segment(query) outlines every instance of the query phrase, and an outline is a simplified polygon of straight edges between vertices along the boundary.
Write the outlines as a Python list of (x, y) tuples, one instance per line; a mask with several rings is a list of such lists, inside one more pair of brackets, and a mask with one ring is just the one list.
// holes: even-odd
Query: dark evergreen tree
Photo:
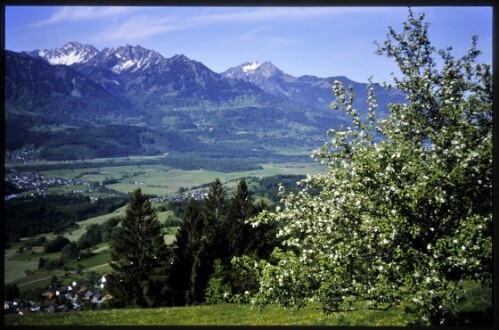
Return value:
[(194, 303), (195, 301), (193, 294), (191, 282), (193, 277), (192, 271), (194, 263), (194, 257), (197, 253), (201, 239), (200, 235), (204, 224), (202, 211), (198, 202), (192, 198), (187, 202), (182, 224), (176, 236), (172, 269), (171, 268), (169, 285), (172, 289), (173, 305), (182, 305)]
[(108, 284), (108, 289), (113, 298), (114, 304), (120, 306), (156, 306), (164, 304), (168, 290), (166, 286), (168, 269), (171, 260), (169, 250), (164, 242), (156, 212), (147, 196), (142, 194), (141, 190), (137, 189), (130, 198), (125, 217), (121, 221), (122, 226), (120, 231), (117, 231), (112, 243), (111, 260), (110, 266), (115, 270), (109, 277)]
[[(231, 261), (233, 257), (248, 253), (260, 257), (267, 257), (275, 245), (275, 233), (273, 228), (268, 227), (271, 231), (270, 236), (265, 233), (263, 227), (256, 229), (245, 223), (248, 218), (265, 208), (264, 203), (255, 208), (245, 180), (241, 180), (234, 195), (227, 203), (225, 197), (225, 193), (222, 183), (217, 178), (211, 185), (207, 196), (203, 202), (197, 202), (193, 199), (189, 200), (185, 209), (182, 225), (177, 234), (174, 252), (174, 258), (169, 285), (173, 290), (173, 304), (178, 305), (205, 303), (205, 296), (210, 278), (219, 278), (221, 283), (230, 287), (233, 293), (240, 293), (249, 290), (256, 290), (258, 286), (254, 278), (247, 278), (240, 269), (233, 268)], [(220, 260), (219, 270), (215, 275), (214, 268), (215, 260)]]
[(276, 224), (265, 224), (255, 228), (246, 223), (246, 220), (267, 208), (267, 205), (262, 201), (255, 206), (254, 201), (249, 191), (245, 180), (241, 180), (238, 185), (236, 191), (229, 202), (227, 216), (224, 222), (223, 232), (226, 236), (226, 245), (225, 249), (227, 252), (220, 256), (220, 262), (217, 270), (210, 278), (206, 290), (211, 295), (210, 300), (224, 300), (222, 293), (219, 289), (229, 290), (232, 295), (244, 295), (245, 291), (254, 292), (258, 289), (258, 282), (255, 276), (246, 270), (232, 264), (233, 257), (241, 256), (245, 254), (258, 258), (268, 258), (278, 243), (276, 236), (277, 230)]
[(222, 223), (226, 217), (226, 210), (225, 191), (220, 180), (217, 179), (211, 183), (209, 192), (204, 201), (204, 207), (203, 211), (204, 217), (204, 225), (199, 234), (201, 238), (199, 242), (198, 248), (194, 256), (191, 274), (191, 283), (190, 294), (195, 303), (201, 303), (205, 301), (205, 291), (210, 277), (213, 273), (214, 269), (214, 261), (227, 254), (227, 245), (226, 234), (223, 232)]
[[(219, 179), (212, 182), (207, 196), (204, 201), (204, 212), (205, 220), (203, 232), (205, 236), (205, 240), (202, 242), (201, 251), (199, 251), (199, 257), (202, 263), (202, 277), (200, 281), (205, 288), (209, 278), (209, 277), (214, 271), (213, 265), (215, 260), (224, 257), (228, 252), (227, 246), (228, 242), (223, 226), (227, 215), (227, 205), (225, 197), (225, 191)], [(204, 293), (204, 288), (202, 290)]]
[(219, 179), (217, 179), (211, 183), (209, 192), (205, 200), (205, 207), (204, 211), (206, 218), (208, 226), (213, 228), (217, 226), (219, 221), (225, 212), (225, 191), (221, 182)]
[(234, 256), (239, 256), (244, 253), (250, 240), (252, 239), (251, 234), (251, 227), (244, 222), (250, 217), (255, 214), (256, 210), (253, 205), (253, 199), (250, 194), (245, 180), (244, 179), (239, 182), (234, 196), (230, 199), (226, 224), (226, 229), (228, 237), (228, 246), (229, 256), (230, 260)]

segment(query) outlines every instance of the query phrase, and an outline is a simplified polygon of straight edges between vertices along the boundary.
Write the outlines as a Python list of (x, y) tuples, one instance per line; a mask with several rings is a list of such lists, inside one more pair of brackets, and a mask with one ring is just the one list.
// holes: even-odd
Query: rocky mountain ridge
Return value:
[[(305, 152), (324, 144), (327, 129), (350, 124), (342, 112), (329, 110), (329, 104), (335, 99), (331, 89), (331, 79), (338, 79), (352, 85), (355, 91), (360, 113), (366, 113), (367, 84), (355, 83), (343, 77), (325, 78), (310, 76), (294, 77), (285, 73), (270, 62), (248, 62), (218, 74), (201, 63), (180, 54), (166, 59), (156, 51), (129, 45), (97, 51), (94, 46), (71, 42), (60, 48), (19, 53), (6, 51), (6, 123), (6, 148), (11, 150), (30, 144), (50, 150), (58, 150), (56, 158), (64, 157), (64, 152), (71, 150), (72, 158), (83, 153), (85, 157), (136, 154), (157, 154), (203, 150), (210, 158), (215, 153), (242, 154), (244, 150), (259, 150), (264, 153), (301, 149)], [(386, 91), (376, 85), (381, 110), (390, 102), (404, 102), (402, 95), (395, 90)], [(76, 137), (83, 131), (92, 133), (88, 140)], [(130, 132), (126, 139), (116, 132)]]

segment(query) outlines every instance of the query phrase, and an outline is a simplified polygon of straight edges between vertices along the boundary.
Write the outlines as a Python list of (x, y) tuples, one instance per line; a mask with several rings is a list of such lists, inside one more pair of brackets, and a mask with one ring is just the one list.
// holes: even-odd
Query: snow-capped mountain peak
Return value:
[(42, 58), (52, 65), (66, 65), (70, 66), (76, 64), (84, 64), (89, 62), (96, 67), (103, 64), (116, 74), (120, 74), (124, 72), (134, 72), (140, 69), (144, 69), (163, 61), (164, 57), (155, 51), (146, 49), (140, 46), (133, 46), (128, 44), (117, 48), (106, 48), (101, 51), (90, 45), (84, 45), (77, 42), (70, 42), (59, 48), (36, 50), (28, 53), (29, 55)]
[(273, 64), (269, 61), (262, 62), (256, 61), (250, 61), (252, 62), (247, 62), (236, 67), (231, 68), (221, 74), (226, 77), (245, 80), (249, 80), (251, 82), (256, 79), (267, 79), (274, 76), (278, 75), (285, 74), (281, 71)]
[(257, 61), (253, 61), (241, 67), (242, 71), (246, 73), (250, 72), (248, 71), (253, 71), (257, 69), (257, 68), (261, 66), (261, 63)]
[(84, 45), (77, 42), (67, 42), (63, 47), (50, 50), (45, 49), (32, 51), (31, 55), (37, 56), (43, 58), (48, 62), (53, 65), (70, 65), (88, 62), (92, 58), (98, 53), (98, 50), (94, 47), (90, 45)]
[(146, 49), (140, 46), (132, 46), (128, 44), (114, 49), (105, 49), (101, 52), (105, 59), (114, 58), (114, 64), (111, 68), (112, 71), (118, 74), (128, 71), (136, 71), (140, 69), (144, 69), (165, 59), (163, 58), (164, 57), (155, 51)]
[(268, 93), (280, 97), (284, 96), (285, 98), (289, 94), (287, 90), (291, 83), (297, 79), (294, 77), (285, 73), (275, 66), (272, 62), (268, 61), (261, 62), (255, 61), (251, 61), (229, 69), (222, 73), (221, 75), (228, 78), (248, 82), (258, 87)]

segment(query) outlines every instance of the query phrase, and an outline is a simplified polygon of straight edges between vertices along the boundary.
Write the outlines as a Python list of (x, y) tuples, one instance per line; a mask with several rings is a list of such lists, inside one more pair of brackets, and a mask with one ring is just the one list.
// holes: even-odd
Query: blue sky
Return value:
[[(5, 49), (16, 51), (25, 51), (60, 47), (68, 41), (77, 41), (90, 44), (101, 50), (106, 47), (118, 47), (125, 44), (138, 45), (157, 51), (167, 58), (179, 53), (203, 63), (215, 72), (220, 72), (248, 61), (257, 60), (262, 61), (269, 60), (286, 73), (296, 76), (308, 74), (323, 77), (344, 75), (356, 81), (365, 82), (370, 75), (377, 81), (390, 81), (390, 72), (397, 72), (392, 60), (374, 54), (376, 47), (373, 41), (384, 42), (389, 25), (399, 31), (408, 13), (408, 7), (114, 7), (6, 6)], [(425, 12), (427, 21), (431, 23), (430, 36), (434, 47), (443, 48), (452, 45), (456, 56), (464, 55), (469, 48), (472, 35), (477, 34), (479, 38), (479, 47), (482, 51), (481, 62), (492, 63), (492, 7), (413, 7), (414, 13)]]

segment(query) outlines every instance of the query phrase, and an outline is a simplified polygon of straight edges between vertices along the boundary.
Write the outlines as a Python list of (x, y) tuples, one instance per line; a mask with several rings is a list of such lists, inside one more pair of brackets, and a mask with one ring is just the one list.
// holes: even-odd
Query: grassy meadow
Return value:
[[(344, 312), (338, 312), (327, 315), (316, 305), (310, 305), (298, 310), (288, 310), (276, 305), (269, 305), (261, 310), (258, 307), (244, 304), (224, 304), (160, 308), (132, 309), (107, 309), (96, 311), (73, 312), (49, 314), (43, 313), (20, 315), (5, 315), (5, 325), (77, 326), (82, 325), (115, 326), (151, 326), (184, 325), (198, 326), (205, 325), (242, 326), (366, 326), (404, 326), (410, 324), (412, 317), (405, 312), (404, 305), (395, 306), (387, 310), (371, 310), (366, 307), (366, 302), (356, 302), (353, 306), (355, 310)], [(492, 295), (491, 290), (481, 287), (477, 282), (465, 282), (466, 300), (458, 306), (458, 314), (454, 322), (460, 325), (492, 325)]]
[(69, 325), (73, 326), (84, 325), (115, 326), (160, 325), (217, 325), (234, 326), (298, 325), (404, 325), (406, 320), (405, 313), (400, 309), (393, 309), (387, 312), (379, 311), (368, 311), (364, 310), (330, 315), (323, 314), (320, 309), (311, 306), (294, 312), (275, 305), (270, 305), (261, 310), (250, 305), (230, 304), (146, 309), (123, 309), (79, 312), (48, 314), (6, 315), (5, 325), (33, 325), (50, 326), (57, 325), (62, 326)]

